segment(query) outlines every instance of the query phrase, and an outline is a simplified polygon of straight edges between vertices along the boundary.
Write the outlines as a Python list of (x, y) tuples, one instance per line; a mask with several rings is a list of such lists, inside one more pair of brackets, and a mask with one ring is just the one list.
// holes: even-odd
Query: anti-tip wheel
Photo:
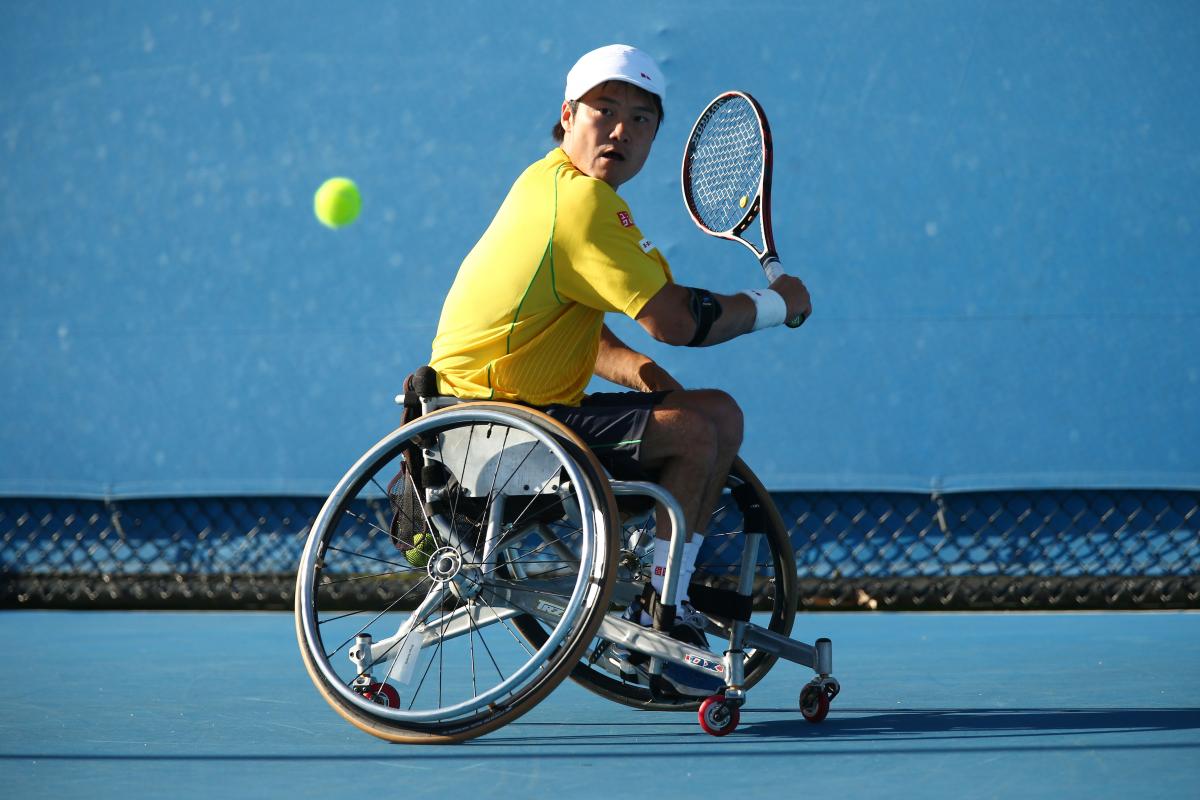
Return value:
[(717, 694), (705, 699), (701, 705), (698, 712), (699, 724), (705, 732), (713, 736), (724, 736), (734, 731), (740, 720), (740, 713), (737, 706), (727, 701), (723, 694)]
[(800, 711), (805, 720), (814, 724), (822, 722), (828, 715), (830, 708), (830, 698), (824, 687), (814, 684), (808, 684), (801, 691), (799, 697), (799, 705)]
[(390, 708), (400, 708), (400, 698), (396, 689), (387, 683), (374, 682), (362, 693), (364, 698), (369, 700), (377, 704)]

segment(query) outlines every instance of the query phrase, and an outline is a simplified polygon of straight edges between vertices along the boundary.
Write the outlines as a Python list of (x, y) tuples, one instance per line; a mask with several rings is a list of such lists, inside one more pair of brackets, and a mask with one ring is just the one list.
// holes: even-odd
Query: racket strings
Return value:
[(746, 215), (753, 199), (757, 196), (763, 168), (763, 142), (761, 125), (754, 109), (748, 101), (740, 97), (732, 97), (710, 109), (698, 125), (691, 141), (689, 179), (690, 197), (694, 213), (709, 230), (721, 232), (733, 229)]

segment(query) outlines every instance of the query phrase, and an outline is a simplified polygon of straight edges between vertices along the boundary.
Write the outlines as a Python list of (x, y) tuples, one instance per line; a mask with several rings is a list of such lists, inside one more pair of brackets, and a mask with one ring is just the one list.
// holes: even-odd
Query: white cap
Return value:
[(652, 57), (632, 46), (620, 44), (613, 44), (590, 51), (579, 59), (566, 76), (565, 100), (577, 100), (594, 87), (609, 80), (618, 80), (635, 85), (665, 100), (665, 80), (659, 67)]

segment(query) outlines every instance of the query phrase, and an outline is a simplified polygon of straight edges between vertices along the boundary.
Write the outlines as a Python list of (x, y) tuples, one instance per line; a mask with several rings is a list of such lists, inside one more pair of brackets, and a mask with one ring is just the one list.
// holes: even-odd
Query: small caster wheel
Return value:
[(699, 724), (705, 732), (713, 736), (724, 736), (734, 731), (740, 720), (740, 713), (737, 706), (727, 701), (722, 693), (710, 697), (703, 701), (698, 712)]
[(821, 722), (827, 717), (830, 709), (830, 698), (825, 689), (821, 685), (813, 684), (808, 684), (801, 691), (799, 697), (799, 705), (800, 711), (805, 720), (814, 724)]
[(374, 682), (362, 692), (362, 696), (366, 699), (374, 703), (390, 708), (400, 708), (400, 700), (399, 695), (395, 688), (385, 683)]

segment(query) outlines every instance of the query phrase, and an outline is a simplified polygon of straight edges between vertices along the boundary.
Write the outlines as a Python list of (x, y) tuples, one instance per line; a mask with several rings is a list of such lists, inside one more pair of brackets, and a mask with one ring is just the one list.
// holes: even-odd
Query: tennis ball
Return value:
[(433, 535), (423, 532), (415, 534), (413, 538), (414, 547), (404, 551), (404, 556), (410, 565), (416, 568), (423, 568), (427, 566), (432, 555), (436, 548)]
[(319, 187), (314, 197), (314, 212), (319, 221), (330, 228), (336, 229), (351, 224), (357, 217), (361, 209), (361, 199), (358, 188), (352, 180), (342, 177), (335, 177), (327, 180)]
[(748, 196), (742, 196), (739, 200), (739, 205), (741, 208), (745, 208), (748, 202)]

